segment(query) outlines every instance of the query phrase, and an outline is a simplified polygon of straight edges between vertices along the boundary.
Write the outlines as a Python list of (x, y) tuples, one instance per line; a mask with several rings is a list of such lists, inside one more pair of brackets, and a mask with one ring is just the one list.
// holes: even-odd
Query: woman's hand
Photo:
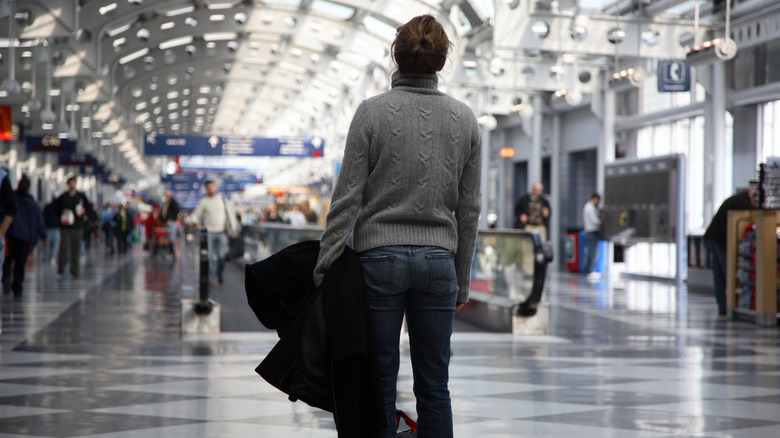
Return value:
[(460, 310), (466, 306), (467, 302), (460, 302), (456, 303), (456, 308), (455, 310), (456, 312)]

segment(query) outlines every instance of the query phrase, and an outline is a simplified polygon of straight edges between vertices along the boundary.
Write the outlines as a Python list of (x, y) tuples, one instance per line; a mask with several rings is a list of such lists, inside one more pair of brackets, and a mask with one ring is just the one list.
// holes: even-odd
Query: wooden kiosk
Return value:
[[(765, 326), (776, 326), (780, 317), (778, 313), (778, 227), (780, 227), (780, 210), (740, 210), (728, 212), (726, 292), (728, 316), (753, 321), (758, 325)], [(737, 270), (740, 262), (739, 245), (744, 239), (746, 232), (746, 227), (755, 222), (756, 239), (755, 246), (755, 293), (754, 304), (746, 308), (740, 305), (738, 298), (738, 285)]]

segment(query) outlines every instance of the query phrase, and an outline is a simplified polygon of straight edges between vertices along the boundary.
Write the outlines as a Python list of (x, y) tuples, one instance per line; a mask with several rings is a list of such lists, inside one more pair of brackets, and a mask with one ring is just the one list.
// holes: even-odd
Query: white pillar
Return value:
[(535, 114), (532, 120), (532, 146), (528, 164), (528, 188), (531, 188), (533, 183), (542, 181), (542, 163), (543, 113), (544, 102), (541, 95), (533, 95), (533, 105), (536, 109)]
[[(551, 121), (551, 187), (549, 188), (551, 195), (551, 204), (553, 211), (550, 220), (550, 241), (556, 254), (563, 254), (562, 240), (560, 238), (561, 232), (560, 228), (561, 218), (565, 210), (561, 204), (561, 198), (562, 188), (560, 184), (561, 147), (561, 117), (559, 113), (553, 113)], [(542, 106), (537, 106), (535, 111), (542, 112), (544, 107), (542, 102)], [(563, 259), (556, 255), (557, 260)]]

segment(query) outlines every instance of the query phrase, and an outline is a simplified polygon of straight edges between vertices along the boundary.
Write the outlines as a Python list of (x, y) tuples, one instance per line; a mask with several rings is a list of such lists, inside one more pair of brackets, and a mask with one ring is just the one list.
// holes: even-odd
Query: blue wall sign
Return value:
[(690, 67), (684, 60), (663, 60), (658, 62), (658, 76), (657, 87), (659, 92), (686, 92), (690, 90)]
[(170, 156), (185, 155), (249, 156), (317, 157), (323, 157), (324, 140), (317, 137), (295, 138), (268, 138), (233, 136), (185, 136), (151, 135), (146, 138), (144, 150), (145, 155), (166, 155)]

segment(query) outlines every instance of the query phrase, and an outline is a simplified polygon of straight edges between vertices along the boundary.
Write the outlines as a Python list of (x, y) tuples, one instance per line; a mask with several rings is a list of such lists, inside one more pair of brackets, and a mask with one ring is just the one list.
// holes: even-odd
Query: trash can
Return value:
[[(595, 272), (604, 273), (606, 270), (607, 244), (607, 240), (598, 240), (598, 255), (594, 269)], [(579, 234), (579, 271), (584, 272), (586, 267), (585, 266), (587, 255), (587, 243), (585, 237), (586, 232), (582, 230)]]

